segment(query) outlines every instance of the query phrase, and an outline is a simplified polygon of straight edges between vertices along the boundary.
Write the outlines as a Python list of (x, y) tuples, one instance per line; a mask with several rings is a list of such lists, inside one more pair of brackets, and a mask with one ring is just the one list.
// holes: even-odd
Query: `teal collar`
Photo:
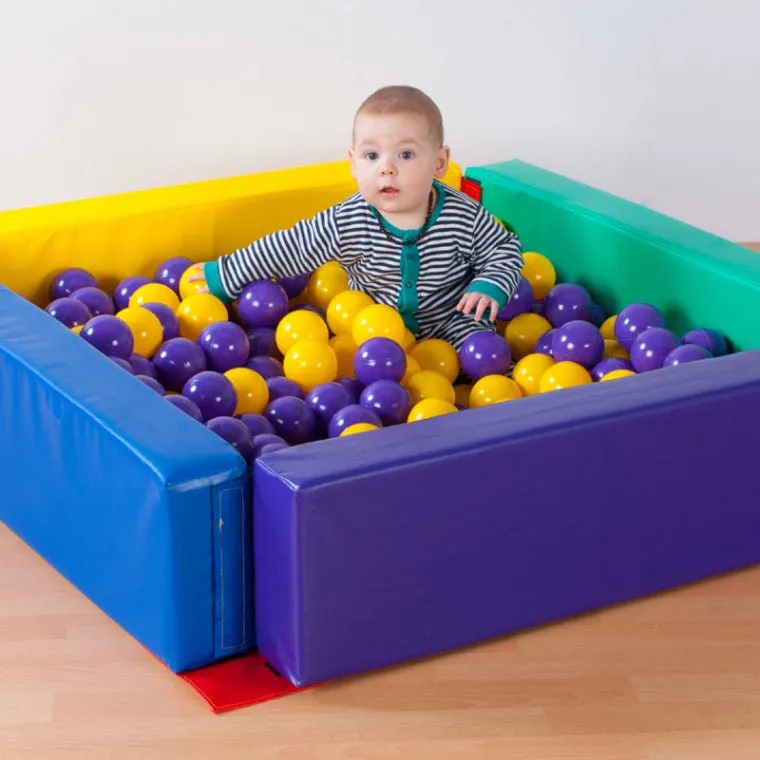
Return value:
[(381, 225), (391, 234), (400, 239), (402, 244), (407, 244), (417, 242), (422, 235), (435, 223), (441, 212), (445, 201), (444, 195), (446, 191), (441, 183), (434, 179), (433, 184), (437, 192), (437, 199), (429, 219), (419, 229), (405, 230), (398, 228), (385, 219), (382, 215), (375, 207), (370, 205), (369, 208), (378, 220)]

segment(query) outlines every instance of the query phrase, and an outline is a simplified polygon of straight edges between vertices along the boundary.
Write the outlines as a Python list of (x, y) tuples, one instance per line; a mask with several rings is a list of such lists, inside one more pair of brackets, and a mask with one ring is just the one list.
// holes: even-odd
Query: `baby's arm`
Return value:
[(479, 208), (475, 221), (473, 234), (474, 238), (472, 261), (475, 276), (457, 306), (457, 310), (467, 314), (475, 307), (475, 318), (480, 319), (486, 310), (490, 308), (490, 320), (494, 321), (497, 314), (513, 295), (519, 282), (523, 266), (523, 259), (519, 237), (506, 229), (483, 207)]
[(336, 257), (339, 249), (339, 237), (336, 221), (336, 206), (332, 206), (309, 219), (303, 220), (290, 228), (267, 235), (228, 255), (221, 256), (218, 260), (201, 265), (195, 265), (203, 274), (190, 275), (189, 281), (205, 280), (209, 291), (227, 303), (234, 301), (246, 285), (257, 280), (292, 277), (311, 272)]

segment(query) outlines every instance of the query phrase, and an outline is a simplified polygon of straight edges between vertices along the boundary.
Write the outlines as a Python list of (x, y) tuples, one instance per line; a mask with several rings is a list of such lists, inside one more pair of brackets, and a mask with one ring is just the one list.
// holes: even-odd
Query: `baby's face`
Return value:
[(433, 140), (427, 120), (422, 116), (415, 114), (360, 114), (356, 118), (354, 129), (354, 145), (349, 151), (353, 176), (357, 181), (360, 191), (369, 204), (391, 215), (413, 214), (426, 211), (433, 177), (441, 178), (445, 175), (448, 164), (448, 148), (439, 146)]

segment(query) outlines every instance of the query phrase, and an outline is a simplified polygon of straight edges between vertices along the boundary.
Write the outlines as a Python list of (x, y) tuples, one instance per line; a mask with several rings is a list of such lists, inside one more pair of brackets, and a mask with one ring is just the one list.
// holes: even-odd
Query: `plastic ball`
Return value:
[(502, 309), (497, 313), (497, 318), (505, 321), (509, 321), (520, 314), (529, 312), (534, 302), (534, 295), (532, 287), (530, 283), (526, 277), (522, 276), (519, 281), (516, 289), (512, 296)]
[(153, 357), (153, 363), (159, 380), (170, 390), (181, 391), (186, 382), (192, 377), (207, 369), (207, 360), (202, 348), (197, 343), (184, 338), (179, 337), (163, 342)]
[(557, 328), (552, 342), (552, 356), (556, 362), (571, 361), (579, 364), (589, 369), (597, 364), (602, 358), (604, 351), (604, 340), (599, 329), (589, 322), (580, 320), (572, 320)]
[(508, 323), (505, 332), (505, 337), (515, 359), (519, 359), (533, 352), (540, 337), (552, 328), (551, 323), (543, 316), (532, 313), (525, 313), (517, 316)]
[(452, 383), (457, 379), (460, 369), (460, 358), (456, 350), (451, 344), (444, 340), (436, 338), (429, 338), (418, 342), (410, 351), (410, 355), (417, 360), (422, 370), (433, 370), (439, 372)]
[(592, 300), (590, 307), (590, 311), (588, 319), (593, 325), (599, 328), (605, 322), (607, 315), (603, 307)]
[(179, 336), (179, 324), (175, 312), (165, 305), (158, 303), (148, 303), (141, 306), (155, 315), (160, 321), (162, 328), (162, 338), (164, 342)]
[(348, 276), (339, 264), (334, 261), (330, 261), (320, 267), (312, 273), (308, 281), (305, 291), (308, 302), (325, 311), (334, 297), (348, 289)]
[(568, 322), (576, 320), (587, 321), (590, 315), (591, 299), (589, 293), (582, 286), (571, 283), (561, 283), (553, 287), (545, 297), (543, 315), (550, 322), (553, 327), (560, 327)]
[(284, 372), (282, 362), (271, 356), (251, 356), (244, 367), (254, 371), (261, 375), (265, 380), (277, 376), (283, 376)]
[(608, 373), (620, 370), (628, 370), (633, 372), (633, 366), (629, 360), (618, 357), (604, 358), (596, 365), (591, 369), (590, 373), (594, 381), (601, 381)]
[(314, 411), (317, 421), (318, 433), (326, 435), (328, 426), (333, 416), (341, 409), (357, 402), (357, 398), (350, 393), (344, 386), (337, 382), (329, 382), (317, 386), (307, 393), (305, 399), (306, 404)]
[(308, 283), (310, 277), (309, 273), (289, 277), (281, 278), (276, 281), (283, 289), (286, 293), (289, 299), (293, 299), (301, 295), (304, 291)]
[(469, 405), (471, 409), (478, 408), (517, 399), (522, 397), (522, 391), (515, 381), (503, 375), (492, 374), (482, 377), (474, 384), (470, 392)]
[(557, 328), (551, 328), (537, 339), (533, 351), (535, 353), (544, 354), (551, 357), (553, 356), (553, 343), (554, 337), (557, 331)]
[(116, 313), (116, 317), (126, 323), (131, 329), (134, 339), (134, 345), (133, 352), (146, 358), (152, 358), (163, 341), (163, 328), (159, 319), (154, 313), (140, 307), (128, 307)]
[(407, 353), (409, 353), (413, 350), (417, 343), (417, 340), (413, 333), (409, 329), (405, 327), (404, 332), (404, 336), (402, 342), (402, 346)]
[(409, 392), (397, 382), (385, 379), (380, 379), (370, 384), (362, 391), (359, 402), (363, 406), (377, 414), (385, 427), (403, 423), (408, 417), (412, 404)]
[(203, 329), (211, 324), (228, 320), (229, 315), (226, 307), (222, 301), (209, 293), (196, 293), (184, 299), (177, 309), (176, 314), (179, 325), (179, 332), (181, 336), (192, 340), (198, 340)]
[(166, 395), (166, 400), (189, 416), (199, 422), (203, 421), (202, 415), (200, 410), (194, 402), (182, 395), (177, 394)]
[(453, 403), (437, 398), (427, 398), (421, 400), (414, 404), (409, 413), (407, 420), (408, 423), (418, 422), (452, 413), (459, 412)]
[(253, 457), (256, 458), (261, 455), (265, 447), (273, 445), (280, 445), (287, 448), (289, 445), (282, 437), (273, 433), (263, 433), (261, 434), (254, 434), (253, 439)]
[(352, 327), (352, 336), (357, 346), (374, 337), (385, 337), (395, 341), (403, 347), (406, 328), (400, 315), (394, 308), (381, 304), (373, 304), (366, 307), (359, 312), (354, 320)]
[(270, 401), (283, 396), (293, 396), (297, 398), (304, 399), (305, 395), (304, 391), (292, 380), (283, 376), (276, 376), (265, 380), (269, 393), (269, 399)]
[(230, 416), (221, 416), (210, 419), (206, 423), (206, 427), (235, 448), (246, 461), (253, 457), (253, 437), (248, 427), (240, 420)]
[(178, 307), (180, 302), (179, 298), (175, 292), (169, 287), (163, 284), (152, 282), (144, 285), (136, 289), (129, 298), (129, 307), (141, 306), (150, 303), (160, 303), (175, 311)]
[(337, 376), (337, 358), (334, 351), (327, 342), (312, 339), (299, 341), (289, 348), (284, 358), (283, 365), (285, 376), (296, 383), (306, 392), (321, 384), (335, 380)]
[(543, 300), (551, 289), (555, 286), (556, 280), (556, 271), (548, 258), (541, 254), (536, 252), (525, 252), (523, 255), (524, 262), (522, 275), (532, 287), (534, 298), (539, 301)]
[(271, 327), (256, 327), (246, 329), (246, 334), (249, 340), (250, 350), (250, 357), (257, 356), (271, 356), (278, 359), (282, 358), (275, 340), (275, 329)]
[(354, 378), (346, 377), (340, 377), (337, 381), (349, 394), (352, 400), (351, 404), (358, 404), (361, 393), (364, 388), (363, 384)]
[(401, 386), (408, 387), (409, 379), (422, 370), (417, 359), (410, 355), (407, 355), (406, 360), (406, 370), (400, 382)]
[(552, 391), (592, 383), (592, 378), (588, 370), (580, 365), (573, 362), (566, 361), (562, 362), (557, 362), (546, 370), (540, 379), (539, 388), (540, 393)]
[(136, 374), (135, 376), (138, 380), (161, 396), (166, 396), (166, 391), (165, 389), (158, 380), (151, 376), (147, 375)]
[(69, 328), (82, 326), (88, 322), (93, 316), (88, 308), (82, 301), (69, 297), (65, 297), (52, 301), (45, 309), (46, 313)]
[(101, 314), (107, 314), (111, 315), (115, 314), (115, 305), (113, 300), (106, 292), (99, 288), (88, 286), (79, 289), (73, 292), (70, 297), (80, 301), (86, 306), (92, 316), (97, 316)]
[(636, 374), (635, 371), (623, 368), (619, 369), (616, 369), (604, 374), (600, 379), (601, 382), (633, 376)]
[(88, 271), (82, 268), (76, 267), (72, 267), (58, 273), (53, 279), (48, 292), (49, 300), (52, 301), (70, 296), (77, 290), (87, 287), (97, 288), (98, 284), (96, 278)]
[(250, 342), (244, 329), (238, 325), (227, 321), (219, 321), (206, 326), (201, 332), (197, 342), (204, 351), (209, 369), (223, 373), (235, 367), (243, 367), (249, 358), (250, 350)]
[(600, 331), (604, 339), (607, 340), (616, 339), (614, 330), (617, 317), (617, 315), (614, 315), (607, 317), (600, 327)]
[(333, 297), (328, 306), (326, 312), (327, 323), (334, 334), (352, 336), (353, 322), (360, 311), (374, 303), (373, 299), (364, 292), (353, 290), (345, 290)]
[(260, 374), (246, 367), (235, 367), (224, 372), (224, 376), (233, 386), (236, 396), (236, 403), (233, 413), (234, 415), (257, 414), (262, 414), (269, 402), (269, 389), (266, 381)]
[(182, 388), (182, 394), (196, 403), (202, 414), (204, 422), (219, 416), (233, 416), (237, 405), (237, 394), (231, 381), (223, 375), (212, 371), (202, 371), (189, 379)]
[(712, 358), (711, 353), (702, 346), (694, 344), (684, 344), (676, 347), (666, 356), (663, 362), (663, 367), (671, 367), (694, 362), (705, 359)]
[(629, 352), (618, 343), (616, 339), (612, 338), (613, 339), (605, 339), (604, 342), (605, 346), (603, 356), (602, 358), (616, 358), (629, 359), (630, 357)]
[(382, 422), (376, 413), (365, 407), (358, 404), (351, 404), (338, 410), (333, 416), (328, 424), (327, 432), (330, 438), (338, 437), (346, 428), (358, 423), (368, 423), (382, 428)]
[[(474, 333), (465, 338), (459, 349), (459, 357), (462, 371), (472, 379), (477, 380), (488, 375), (506, 374), (511, 366), (512, 359), (511, 350), (507, 341), (501, 336), (488, 330), (482, 330)], [(451, 377), (450, 374), (446, 376), (453, 382), (457, 376)]]
[(289, 306), (288, 295), (280, 284), (269, 280), (261, 280), (249, 284), (244, 287), (237, 301), (237, 313), (243, 323), (249, 327), (269, 327), (274, 328), (288, 312)]
[(655, 370), (662, 367), (666, 357), (678, 344), (678, 340), (675, 334), (666, 328), (654, 327), (639, 333), (634, 340), (630, 347), (630, 364), (637, 373)]
[(134, 375), (137, 374), (135, 370), (131, 364), (125, 359), (116, 356), (112, 356), (108, 358), (118, 366), (130, 374)]
[(284, 357), (293, 345), (303, 340), (315, 340), (327, 343), (329, 339), (329, 331), (326, 322), (319, 315), (307, 310), (292, 311), (282, 318), (276, 328), (275, 338), (277, 347)]
[(680, 344), (693, 344), (698, 345), (710, 352), (713, 357), (717, 357), (722, 356), (728, 353), (728, 344), (725, 338), (721, 334), (714, 330), (708, 329), (695, 329), (689, 331), (682, 336)]
[(357, 351), (357, 347), (350, 334), (340, 334), (330, 338), (329, 343), (335, 353), (337, 361), (337, 373), (339, 377), (355, 377), (354, 362), (355, 355)]
[(264, 414), (271, 423), (276, 435), (281, 436), (289, 445), (296, 445), (316, 439), (317, 431), (316, 417), (312, 409), (301, 399), (290, 396), (284, 396), (270, 402), (267, 406)]
[(154, 275), (154, 280), (158, 283), (170, 288), (175, 294), (179, 295), (179, 286), (182, 275), (192, 266), (192, 261), (186, 257), (173, 257), (166, 260), (159, 265)]
[(203, 276), (204, 273), (202, 269), (196, 269), (192, 266), (184, 271), (180, 278), (178, 286), (178, 292), (181, 299), (184, 300), (198, 293), (203, 289), (207, 287), (207, 283), (203, 279), (190, 282), (188, 277), (200, 275)]
[(116, 356), (128, 360), (133, 353), (134, 345), (134, 338), (130, 327), (122, 320), (112, 315), (100, 315), (89, 320), (84, 326), (80, 333), (82, 338), (104, 354), (108, 356)]
[(452, 383), (444, 376), (440, 373), (433, 370), (422, 370), (410, 378), (407, 384), (407, 388), (410, 394), (413, 404), (428, 398), (436, 398), (448, 402), (453, 405), (455, 401), (455, 393)]
[(136, 375), (146, 375), (160, 381), (158, 375), (157, 371), (152, 361), (145, 357), (135, 353), (132, 353), (127, 360), (133, 368)]
[(113, 298), (116, 312), (117, 312), (129, 307), (129, 301), (133, 293), (139, 288), (152, 282), (150, 278), (143, 276), (131, 276), (121, 281), (116, 287)]
[(364, 422), (358, 422), (346, 428), (340, 433), (339, 437), (342, 437), (355, 434), (377, 430), (379, 429), (379, 427), (370, 423)]
[(354, 355), (354, 373), (357, 379), (365, 386), (382, 379), (399, 382), (406, 373), (407, 357), (403, 349), (397, 342), (385, 337), (376, 337), (368, 340), (359, 346)]
[(528, 396), (537, 395), (540, 391), (540, 381), (545, 371), (556, 362), (552, 357), (545, 354), (537, 353), (533, 353), (524, 357), (517, 362), (512, 371), (512, 378), (518, 386), (524, 396)]
[(236, 415), (235, 416), (247, 425), (253, 436), (254, 436), (264, 433), (273, 433), (273, 428), (269, 420), (260, 413), (250, 412), (244, 412)]
[(472, 387), (472, 385), (464, 383), (459, 383), (454, 386), (455, 396), (455, 405), (459, 408), (465, 409), (469, 408), (469, 399)]
[(665, 327), (665, 318), (659, 310), (650, 304), (642, 303), (634, 303), (623, 308), (617, 316), (614, 327), (614, 336), (622, 347), (628, 351), (638, 335), (653, 327)]

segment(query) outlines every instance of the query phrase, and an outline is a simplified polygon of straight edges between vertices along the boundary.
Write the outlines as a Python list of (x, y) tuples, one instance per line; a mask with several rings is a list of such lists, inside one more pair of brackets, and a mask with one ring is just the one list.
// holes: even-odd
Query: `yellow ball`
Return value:
[(194, 294), (198, 293), (202, 289), (208, 286), (204, 280), (189, 282), (188, 279), (191, 275), (203, 275), (203, 270), (194, 269), (192, 265), (186, 269), (181, 276), (179, 282), (178, 287), (180, 298), (183, 300)]
[(364, 422), (356, 423), (344, 429), (338, 436), (342, 437), (355, 434), (379, 429), (378, 426)]
[(230, 369), (223, 374), (232, 383), (237, 395), (237, 404), (234, 414), (253, 413), (262, 413), (269, 402), (269, 390), (265, 380), (257, 371), (244, 367)]
[(536, 300), (543, 300), (551, 289), (556, 283), (556, 272), (552, 264), (547, 257), (536, 252), (527, 252), (523, 253), (524, 263), (522, 275), (531, 285)]
[(544, 372), (555, 363), (553, 358), (544, 354), (534, 353), (525, 356), (517, 362), (512, 372), (512, 378), (520, 388), (524, 396), (537, 395), (540, 391), (540, 380)]
[(337, 361), (337, 373), (338, 377), (355, 377), (354, 362), (354, 358), (357, 348), (350, 334), (340, 334), (330, 338), (329, 343), (335, 353)]
[(612, 315), (605, 320), (601, 325), (600, 330), (602, 337), (606, 340), (611, 339), (615, 339), (615, 335), (614, 330), (617, 315)]
[(115, 315), (128, 325), (134, 338), (134, 353), (147, 358), (152, 358), (163, 341), (163, 329), (160, 321), (157, 316), (148, 310), (141, 307), (126, 307)]
[(180, 336), (196, 341), (204, 328), (210, 324), (227, 320), (229, 316), (226, 306), (221, 300), (208, 293), (195, 293), (184, 299), (180, 304), (175, 313), (178, 319)]
[(511, 379), (503, 375), (492, 374), (482, 377), (474, 384), (470, 393), (469, 406), (472, 409), (521, 398), (522, 394), (518, 385)]
[(510, 347), (513, 357), (518, 360), (534, 352), (535, 346), (539, 338), (552, 328), (551, 323), (543, 316), (533, 313), (525, 313), (517, 316), (508, 322), (504, 336)]
[(403, 387), (408, 387), (408, 383), (411, 377), (420, 372), (421, 368), (418, 361), (412, 355), (407, 355), (406, 360), (406, 370), (400, 382)]
[(308, 281), (305, 291), (309, 303), (325, 311), (334, 297), (348, 289), (348, 276), (339, 264), (333, 260), (323, 265), (313, 272)]
[(630, 358), (629, 353), (626, 349), (619, 344), (617, 340), (613, 339), (605, 339), (604, 342), (605, 347), (604, 349), (603, 358), (622, 358), (627, 360)]
[(541, 393), (571, 387), (592, 383), (591, 374), (582, 366), (574, 362), (566, 361), (555, 363), (545, 371), (540, 380), (539, 389)]
[(411, 398), (413, 405), (425, 399), (434, 398), (454, 404), (456, 396), (452, 383), (439, 372), (432, 370), (421, 370), (412, 376), (408, 381), (406, 386)]
[(470, 384), (461, 383), (454, 386), (455, 396), (455, 403), (464, 408), (469, 408), (470, 395), (472, 387)]
[(622, 378), (632, 376), (636, 374), (636, 372), (626, 369), (618, 369), (610, 372), (604, 375), (600, 380), (600, 382)]
[(334, 335), (351, 335), (353, 322), (359, 312), (364, 308), (373, 304), (373, 299), (365, 293), (352, 290), (345, 290), (334, 297), (330, 302), (326, 312), (327, 322)]
[(416, 345), (417, 341), (413, 333), (406, 327), (404, 331), (404, 336), (402, 346), (404, 348), (405, 352), (409, 353), (413, 350)]
[(381, 304), (373, 304), (362, 309), (355, 318), (352, 328), (352, 335), (357, 346), (361, 346), (365, 341), (375, 337), (386, 337), (393, 340), (403, 347), (405, 328), (403, 320), (398, 311), (389, 306)]
[(427, 398), (416, 402), (408, 414), (407, 423), (416, 422), (459, 411), (453, 403), (437, 398)]
[(329, 339), (329, 331), (326, 322), (317, 314), (308, 310), (298, 310), (289, 313), (279, 321), (275, 333), (275, 342), (280, 351), (284, 356), (295, 343), (305, 340), (318, 340), (326, 343)]
[(434, 370), (444, 375), (452, 384), (459, 374), (460, 366), (458, 355), (453, 346), (445, 340), (432, 338), (420, 341), (409, 353), (417, 360), (422, 370)]
[(129, 307), (135, 307), (150, 303), (159, 303), (167, 306), (175, 312), (180, 303), (180, 300), (176, 293), (169, 287), (160, 283), (148, 283), (137, 289), (132, 295), (129, 300)]
[(331, 346), (325, 341), (311, 339), (299, 341), (290, 347), (284, 356), (283, 367), (285, 376), (293, 381), (303, 390), (307, 392), (320, 384), (333, 381), (337, 376), (337, 358)]
[(72, 332), (73, 332), (77, 335), (80, 335), (82, 329), (83, 329), (84, 325), (77, 325), (75, 326), (70, 328)]

